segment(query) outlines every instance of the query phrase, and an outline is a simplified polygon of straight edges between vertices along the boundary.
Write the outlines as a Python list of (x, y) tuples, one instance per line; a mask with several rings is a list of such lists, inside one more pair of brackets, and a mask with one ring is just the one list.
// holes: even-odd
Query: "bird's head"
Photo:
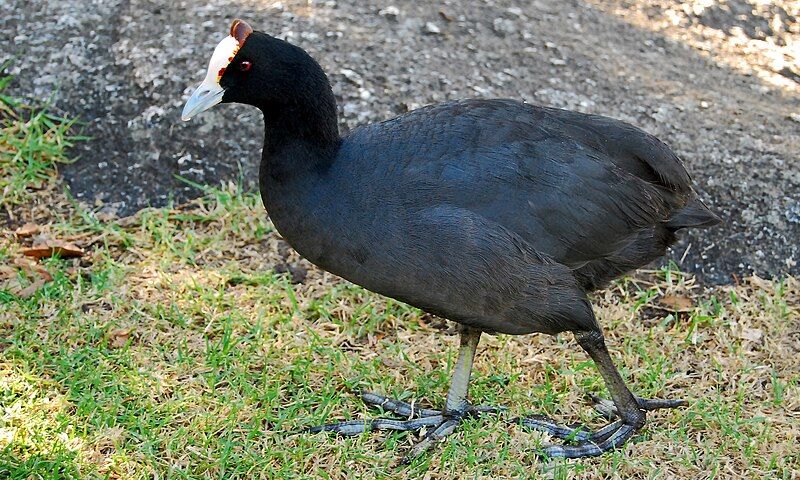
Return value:
[(181, 116), (182, 120), (187, 121), (196, 115), (223, 101), (227, 90), (238, 80), (240, 84), (242, 79), (253, 71), (253, 62), (247, 52), (242, 50), (248, 39), (253, 33), (253, 29), (245, 22), (237, 19), (232, 22), (229, 35), (222, 39), (216, 47), (211, 57), (205, 78), (192, 94), (186, 103)]
[(219, 43), (212, 54), (206, 76), (185, 104), (181, 117), (185, 121), (219, 103), (243, 103), (259, 107), (267, 114), (286, 111), (288, 106), (298, 107), (309, 102), (312, 111), (318, 109), (318, 102), (313, 100), (330, 89), (327, 79), (318, 64), (302, 49), (272, 36), (256, 31), (244, 21), (238, 19), (233, 21), (228, 35)]

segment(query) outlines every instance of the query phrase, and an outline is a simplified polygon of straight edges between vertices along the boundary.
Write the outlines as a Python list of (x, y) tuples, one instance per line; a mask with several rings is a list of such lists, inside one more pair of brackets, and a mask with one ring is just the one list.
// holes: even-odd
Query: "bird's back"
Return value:
[(389, 121), (357, 129), (346, 139), (341, 154), (352, 165), (362, 162), (359, 172), (370, 171), (364, 186), (377, 198), (388, 191), (397, 207), (411, 212), (426, 206), (441, 204), (454, 205), (484, 217), (514, 232), (543, 254), (573, 269), (620, 253), (649, 229), (666, 222), (695, 198), (688, 175), (682, 163), (669, 148), (653, 136), (631, 125), (610, 118), (530, 105), (510, 100), (472, 100), (445, 103), (424, 108)]

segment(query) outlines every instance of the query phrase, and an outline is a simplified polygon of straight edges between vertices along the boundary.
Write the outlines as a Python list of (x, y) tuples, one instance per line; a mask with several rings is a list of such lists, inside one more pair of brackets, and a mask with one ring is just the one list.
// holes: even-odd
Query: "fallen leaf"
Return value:
[(0, 280), (0, 290), (6, 290), (12, 294), (16, 296), (18, 292), (23, 289), (20, 278), (9, 278), (4, 279)]
[(26, 238), (38, 234), (41, 230), (40, 226), (34, 223), (28, 223), (25, 224), (14, 231), (17, 238)]
[(693, 303), (691, 299), (686, 297), (675, 295), (665, 295), (659, 299), (659, 303), (668, 310), (674, 312), (688, 312), (693, 310)]
[(46, 282), (47, 281), (52, 281), (52, 275), (42, 266), (38, 264), (24, 258), (14, 258), (14, 264), (21, 268), (27, 273), (32, 275), (37, 274), (44, 278)]
[(738, 336), (742, 339), (751, 341), (756, 342), (762, 338), (763, 334), (762, 330), (757, 328), (748, 328), (744, 327)]
[(16, 292), (16, 295), (22, 298), (28, 298), (35, 294), (46, 282), (43, 278), (39, 278), (28, 286)]
[(27, 184), (27, 188), (30, 190), (41, 190), (45, 188), (47, 184), (47, 181), (43, 179), (38, 179), (32, 181)]
[(132, 328), (125, 328), (121, 329), (115, 329), (109, 333), (110, 345), (111, 348), (120, 348), (124, 347), (127, 343), (132, 331)]
[[(11, 293), (22, 298), (29, 298), (48, 282), (52, 280), (50, 273), (40, 265), (34, 263), (29, 260), (22, 258), (15, 258), (13, 263), (16, 268), (10, 265), (0, 265), (0, 289), (9, 291)], [(24, 271), (26, 275), (20, 275), (20, 270)]]
[(127, 430), (121, 427), (104, 428), (96, 437), (96, 443), (95, 448), (103, 449), (117, 446), (127, 438)]
[(65, 258), (69, 258), (80, 257), (84, 255), (84, 251), (82, 249), (71, 243), (58, 240), (49, 240), (42, 244), (27, 248), (22, 250), (23, 255), (39, 259), (44, 258), (48, 258), (55, 255)]
[(390, 368), (398, 368), (404, 365), (403, 364), (402, 362), (392, 358), (383, 357), (382, 359), (381, 357), (381, 363), (386, 366)]
[(13, 278), (17, 276), (17, 270), (5, 265), (0, 265), (0, 279), (9, 279)]

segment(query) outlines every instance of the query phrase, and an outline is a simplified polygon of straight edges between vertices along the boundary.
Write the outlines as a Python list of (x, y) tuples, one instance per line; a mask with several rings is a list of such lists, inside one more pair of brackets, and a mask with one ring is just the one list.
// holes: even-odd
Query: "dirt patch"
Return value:
[(192, 123), (181, 123), (178, 117), (183, 101), (203, 76), (208, 56), (233, 17), (247, 18), (255, 27), (306, 48), (327, 70), (339, 102), (342, 129), (387, 118), (428, 103), (464, 97), (510, 97), (548, 105), (608, 115), (632, 122), (666, 140), (685, 160), (705, 198), (727, 223), (721, 228), (688, 234), (671, 255), (681, 268), (694, 271), (707, 281), (730, 282), (732, 275), (800, 273), (800, 167), (797, 162), (800, 133), (800, 86), (797, 82), (797, 8), (794, 2), (687, 2), (644, 0), (633, 2), (490, 1), (480, 2), (453, 1), (439, 6), (424, 2), (244, 2), (235, 9), (222, 0), (176, 2), (138, 0), (31, 2), (0, 1), (6, 16), (0, 26), (0, 40), (13, 47), (0, 58), (17, 57), (9, 71), (18, 74), (13, 92), (40, 99), (51, 98), (63, 112), (81, 116), (92, 139), (75, 149), (80, 159), (63, 171), (75, 197), (121, 213), (190, 197), (198, 193), (175, 176), (210, 185), (229, 178), (254, 179), (263, 136), (261, 120), (254, 110), (238, 105), (215, 109)]

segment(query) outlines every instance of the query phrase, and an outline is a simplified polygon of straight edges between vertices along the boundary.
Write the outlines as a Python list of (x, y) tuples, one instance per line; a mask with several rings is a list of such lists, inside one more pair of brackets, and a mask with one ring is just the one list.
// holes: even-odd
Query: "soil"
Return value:
[(342, 130), (385, 119), (432, 102), (469, 97), (511, 97), (535, 103), (612, 116), (634, 123), (665, 140), (683, 158), (707, 203), (726, 220), (723, 226), (709, 230), (688, 232), (670, 255), (682, 269), (696, 272), (708, 282), (725, 282), (750, 273), (766, 276), (800, 273), (800, 47), (799, 2), (789, 1), (561, 0), (507, 1), (297, 2), (242, 1), (235, 6), (220, 0), (44, 0), (39, 2), (0, 0), (1, 62), (12, 61), (4, 70), (17, 76), (9, 93), (51, 102), (57, 110), (85, 121), (83, 132), (93, 138), (74, 149), (79, 160), (61, 170), (74, 196), (104, 211), (124, 215), (143, 207), (195, 197), (199, 191), (179, 178), (212, 186), (232, 179), (254, 184), (263, 136), (261, 119), (255, 110), (242, 106), (221, 106), (186, 124), (178, 119), (184, 101), (203, 76), (209, 56), (235, 16), (248, 20), (254, 27), (297, 44), (309, 51), (327, 71), (338, 97)]

